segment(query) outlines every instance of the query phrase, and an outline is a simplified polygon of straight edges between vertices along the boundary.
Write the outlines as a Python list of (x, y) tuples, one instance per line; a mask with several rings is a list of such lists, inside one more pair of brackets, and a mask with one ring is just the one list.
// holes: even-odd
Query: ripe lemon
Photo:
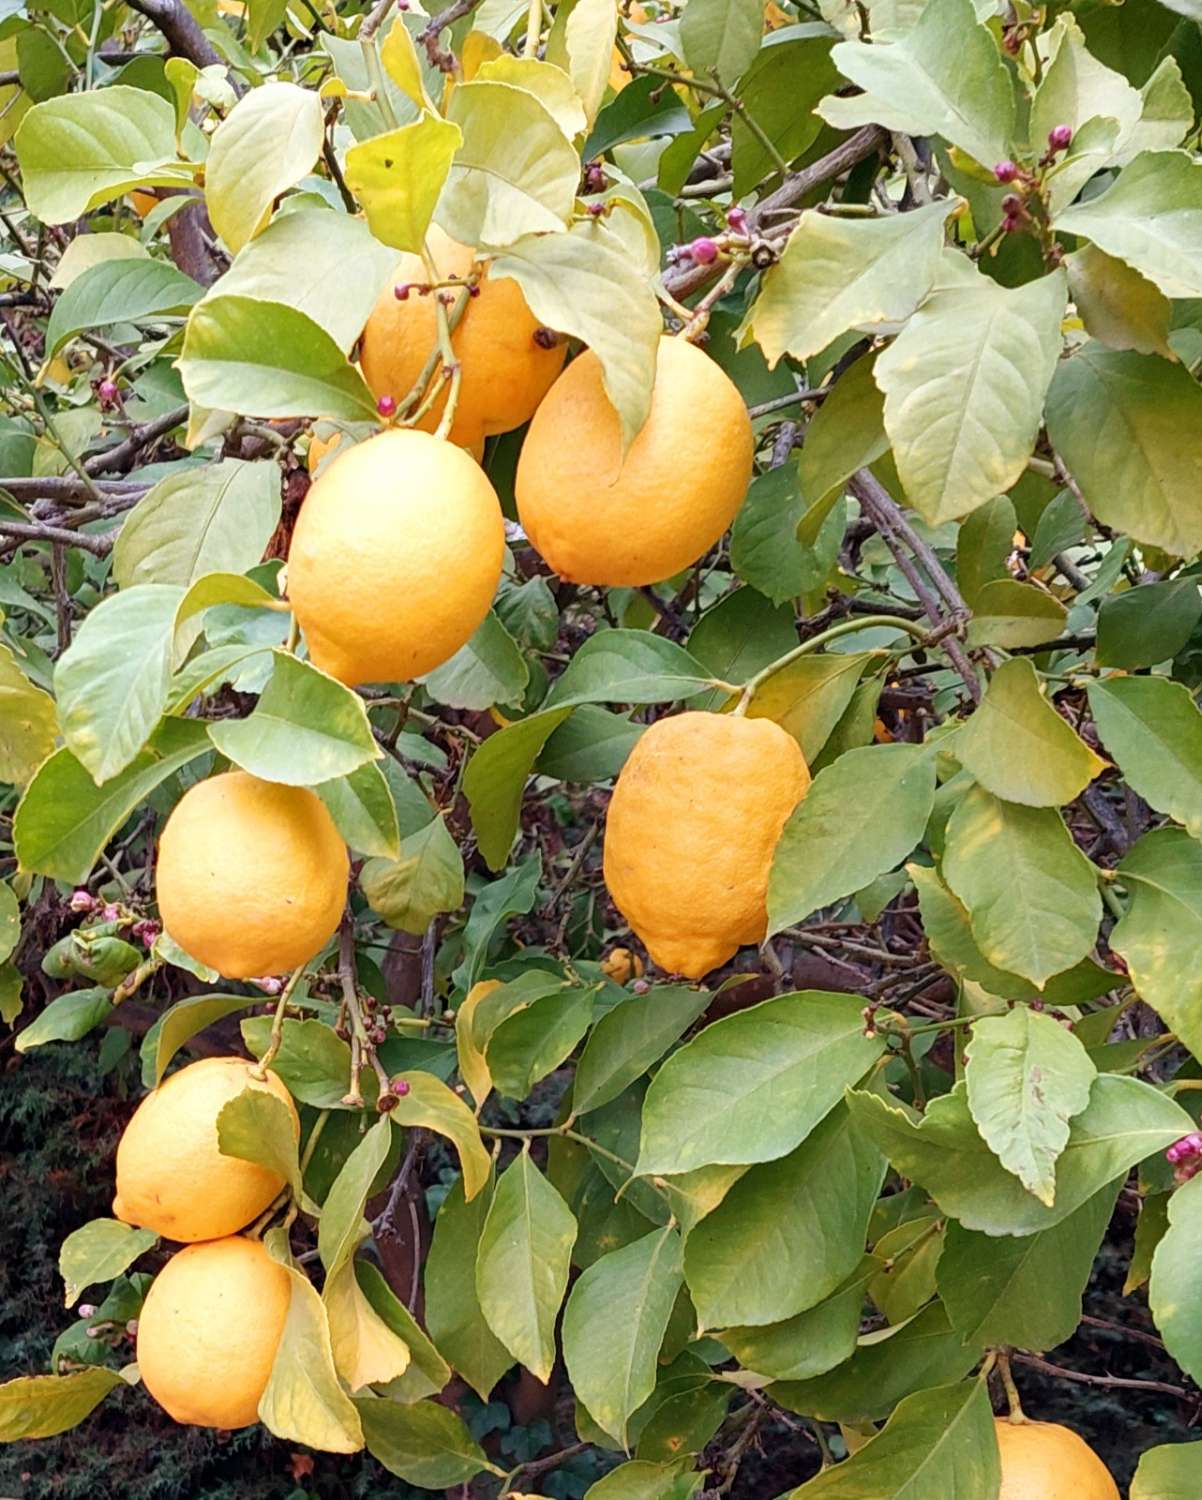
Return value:
[(260, 1242), (236, 1236), (193, 1245), (176, 1254), (153, 1281), (139, 1316), (136, 1351), (141, 1380), (151, 1395), (178, 1423), (235, 1430), (257, 1422), (259, 1401), (267, 1384), (289, 1308), (291, 1282), (285, 1268), (272, 1260)]
[(619, 946), (612, 949), (602, 960), (600, 964), (601, 971), (613, 982), (619, 985), (625, 985), (633, 978), (641, 977), (646, 972), (642, 959), (628, 948)]
[(231, 1235), (262, 1213), (284, 1185), (284, 1178), (262, 1165), (220, 1153), (216, 1120), (223, 1106), (249, 1088), (266, 1090), (285, 1102), (293, 1117), (294, 1132), (299, 1139), (299, 1120), (287, 1089), (270, 1070), (262, 1082), (252, 1076), (253, 1064), (235, 1056), (199, 1060), (174, 1073), (142, 1101), (121, 1137), (116, 1158), (117, 1194), (112, 1208), (117, 1219), (153, 1231), (167, 1238), (188, 1243)]
[[(452, 334), (452, 348), (462, 367), (460, 390), (449, 435), (451, 442), (472, 448), (486, 437), (513, 429), (529, 419), (561, 369), (567, 348), (559, 338), (548, 348), (535, 339), (540, 327), (514, 279), (492, 277), (486, 273)], [(427, 284), (428, 274), (419, 256), (405, 255), (378, 299), (362, 335), (360, 366), (375, 396), (390, 396), (399, 403), (409, 394), (437, 343), (437, 294), (411, 291), (403, 301), (395, 296), (395, 286)], [(466, 278), (473, 270), (474, 250), (456, 243), (434, 225), (427, 239), (440, 279)], [(417, 425), (434, 432), (446, 402), (443, 394)]]
[(637, 742), (617, 780), (609, 808), (604, 847), (604, 875), (613, 900), (663, 970), (698, 979), (731, 957), (740, 945), (761, 941), (766, 929), (766, 887), (773, 853), (783, 825), (809, 785), (809, 773), (797, 742), (773, 721), (690, 711), (655, 723)]
[(191, 956), (231, 979), (248, 978), (290, 971), (315, 956), (336, 930), (344, 907), (349, 866), (346, 847), (322, 801), (309, 789), (266, 782), (241, 771), (233, 771), (199, 782), (184, 795), (168, 819), (160, 841), (156, 879), (159, 908), (165, 929)]
[(1017, 1423), (999, 1417), (995, 1423), (1001, 1458), (1002, 1479), (999, 1500), (1120, 1500), (1117, 1485), (1099, 1458), (1075, 1432), (1063, 1425), (1028, 1421)]
[(315, 664), (348, 684), (407, 680), (422, 676), (454, 655), (486, 617), (500, 578), (504, 545), (504, 526), (498, 497), (480, 467), (463, 451), (424, 432), (392, 428), (335, 456), (308, 491), (294, 529), (288, 561), (288, 592)]
[(660, 581), (691, 565), (713, 545), (731, 523), (746, 494), (752, 466), (753, 436), (747, 409), (736, 387), (712, 359), (682, 338), (661, 338), (650, 417), (622, 461), (618, 417), (603, 388), (600, 359), (588, 351), (566, 369), (540, 406), (524, 440), (515, 480), (520, 522), (539, 553), (558, 574), (571, 582), (630, 587)]

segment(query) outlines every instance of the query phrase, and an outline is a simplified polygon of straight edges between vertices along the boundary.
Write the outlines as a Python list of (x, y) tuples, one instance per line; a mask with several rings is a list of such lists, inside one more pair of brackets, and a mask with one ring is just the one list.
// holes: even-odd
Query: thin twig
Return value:
[(1202, 1400), (1202, 1396), (1185, 1388), (1164, 1382), (1090, 1374), (1073, 1370), (1053, 1364), (1033, 1354), (1014, 1352), (1010, 1356), (1013, 1362), (1029, 1367), (1049, 1376), (1100, 1387), (1132, 1390), (1169, 1395), (1182, 1400), (1196, 1403)]

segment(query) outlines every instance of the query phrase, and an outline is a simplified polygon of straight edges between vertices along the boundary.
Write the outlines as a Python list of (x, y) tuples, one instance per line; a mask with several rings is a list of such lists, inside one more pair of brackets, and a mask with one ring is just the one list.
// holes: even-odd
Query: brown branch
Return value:
[(424, 46), (432, 66), (438, 67), (442, 72), (453, 72), (456, 60), (452, 52), (442, 52), (438, 44), (442, 31), (478, 7), (480, 0), (456, 0), (453, 4), (432, 18), (428, 24), (417, 36), (417, 42)]
[(145, 17), (160, 31), (167, 41), (170, 53), (186, 58), (201, 68), (216, 65), (224, 65), (225, 61), (205, 36), (199, 24), (180, 0), (128, 0), (130, 7)]
[(98, 557), (106, 556), (113, 546), (114, 534), (99, 536), (79, 533), (62, 527), (12, 521), (0, 517), (0, 535), (26, 540), (37, 541), (73, 546), (89, 552)]
[[(55, 476), (15, 476), (0, 478), (0, 488), (18, 500), (50, 499), (69, 505), (84, 498), (93, 499), (92, 490), (83, 480), (73, 475)], [(103, 498), (122, 498), (133, 493), (135, 500), (147, 491), (149, 485), (139, 485), (132, 481), (93, 481)]]
[(1164, 1394), (1183, 1400), (1198, 1403), (1202, 1398), (1197, 1392), (1191, 1392), (1182, 1387), (1164, 1382), (1090, 1374), (1073, 1370), (1053, 1364), (1035, 1355), (1017, 1352), (1012, 1352), (1010, 1356), (1013, 1362), (1023, 1364), (1045, 1375), (1095, 1386)]
[(188, 420), (189, 404), (184, 404), (147, 423), (133, 427), (128, 435), (120, 443), (86, 460), (84, 467), (89, 474), (101, 474), (116, 471), (123, 471), (130, 466), (129, 461), (135, 459), (142, 449)]
[[(749, 214), (749, 229), (774, 236), (787, 232), (791, 224), (762, 228), (766, 217), (795, 206), (816, 188), (839, 177), (880, 148), (888, 139), (888, 134), (877, 126), (867, 126), (848, 137), (823, 157), (787, 177), (782, 184)], [(672, 297), (683, 298), (701, 289), (723, 272), (725, 266), (719, 261), (709, 265), (683, 267), (664, 274), (663, 285)]]

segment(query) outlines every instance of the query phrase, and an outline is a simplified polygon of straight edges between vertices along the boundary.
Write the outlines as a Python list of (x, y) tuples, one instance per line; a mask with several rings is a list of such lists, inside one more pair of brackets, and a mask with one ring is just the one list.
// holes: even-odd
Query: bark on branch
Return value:
[(205, 36), (199, 24), (180, 0), (128, 0), (130, 7), (145, 17), (160, 31), (167, 41), (171, 53), (188, 59), (201, 68), (216, 65), (224, 65), (224, 60)]

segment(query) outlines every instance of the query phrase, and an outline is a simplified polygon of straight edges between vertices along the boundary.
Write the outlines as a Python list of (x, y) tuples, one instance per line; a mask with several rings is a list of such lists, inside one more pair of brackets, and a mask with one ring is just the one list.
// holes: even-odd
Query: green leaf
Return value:
[(1162, 1445), (1145, 1451), (1141, 1456), (1130, 1490), (1130, 1500), (1192, 1500), (1202, 1482), (1202, 1442), (1193, 1442)]
[(502, 1022), (488, 1038), (485, 1048), (487, 1065), (498, 1092), (509, 1098), (522, 1099), (528, 1097), (534, 1085), (563, 1063), (587, 1031), (592, 1019), (596, 990), (565, 984)]
[(704, 1473), (695, 1472), (691, 1457), (674, 1464), (662, 1464), (637, 1460), (621, 1463), (586, 1491), (584, 1500), (689, 1500), (704, 1481)]
[(981, 1135), (1005, 1167), (1048, 1207), (1055, 1201), (1055, 1164), (1069, 1137), (1069, 1121), (1087, 1107), (1096, 1070), (1081, 1042), (1052, 1018), (1020, 1004), (1006, 1015), (985, 1017), (975, 1023), (966, 1051), (965, 1079), (969, 1109)]
[(807, 1380), (826, 1373), (850, 1358), (855, 1350), (867, 1285), (882, 1270), (882, 1263), (874, 1257), (865, 1257), (852, 1275), (836, 1292), (815, 1306), (784, 1321), (768, 1325), (728, 1328), (716, 1335), (745, 1369), (782, 1381)]
[(378, 765), (369, 762), (348, 775), (319, 784), (314, 789), (326, 806), (343, 838), (351, 848), (362, 854), (388, 859), (399, 858), (400, 842), (397, 811), (387, 779)]
[[(688, 637), (688, 650), (708, 671), (730, 683), (743, 684), (753, 675), (768, 667), (799, 643), (792, 607), (777, 606), (753, 588), (734, 588), (703, 613)], [(718, 711), (731, 695), (724, 689), (716, 689), (693, 700), (689, 707)]]
[(951, 1325), (943, 1307), (936, 1299), (908, 1320), (861, 1337), (850, 1360), (825, 1375), (806, 1382), (777, 1383), (772, 1396), (788, 1409), (816, 1418), (858, 1425), (884, 1418), (900, 1400), (925, 1388), (961, 1379), (980, 1360), (980, 1346), (966, 1343)]
[(927, 747), (897, 743), (851, 750), (817, 774), (806, 795), (784, 827), (774, 858), (768, 886), (769, 935), (802, 920), (814, 911), (856, 891), (901, 862), (921, 839), (934, 802), (935, 760)]
[(21, 669), (11, 649), (0, 641), (0, 780), (21, 786), (28, 782), (53, 750), (58, 733), (57, 715), (53, 698), (31, 682)]
[(498, 704), (516, 704), (521, 702), (529, 681), (529, 668), (516, 643), (492, 610), (466, 643), (452, 657), (420, 681), (436, 702), (458, 709), (483, 710)]
[(1101, 741), (1134, 791), (1146, 799), (1155, 810), (1180, 821), (1193, 836), (1202, 837), (1202, 717), (1188, 688), (1161, 676), (1107, 678), (1089, 683), (1088, 699)]
[(157, 1087), (174, 1056), (192, 1037), (226, 1016), (252, 1007), (257, 1001), (249, 995), (222, 995), (202, 994), (181, 999), (167, 1009), (147, 1034), (142, 1051), (143, 1062), (142, 1081), (146, 1088)]
[(633, 704), (669, 701), (718, 685), (701, 664), (684, 649), (667, 639), (639, 630), (603, 630), (589, 638), (577, 652), (548, 695), (547, 709), (583, 703), (614, 702)]
[(460, 1417), (448, 1407), (429, 1400), (405, 1405), (374, 1396), (357, 1397), (354, 1404), (360, 1418), (368, 1450), (388, 1472), (417, 1487), (429, 1490), (464, 1485), (483, 1470), (500, 1473), (486, 1458)]
[(513, 1358), (492, 1332), (482, 1312), (476, 1290), (477, 1250), (493, 1190), (478, 1193), (472, 1202), (465, 1202), (462, 1179), (455, 1183), (438, 1211), (424, 1272), (427, 1326), (432, 1339), (458, 1374), (476, 1391), (482, 1401), (487, 1401), (492, 1388), (513, 1363)]
[(368, 1261), (355, 1261), (355, 1272), (361, 1289), (378, 1316), (407, 1346), (411, 1353), (411, 1362), (404, 1375), (389, 1383), (385, 1393), (394, 1400), (411, 1402), (442, 1391), (451, 1379), (451, 1369), (407, 1307), (394, 1294), (379, 1270)]
[(874, 377), (876, 355), (869, 353), (858, 359), (836, 382), (808, 426), (797, 469), (802, 491), (811, 507), (798, 529), (798, 540), (812, 546), (826, 510), (858, 469), (871, 465), (888, 452), (889, 444), (883, 426), (883, 395)]
[(61, 1245), (59, 1255), (59, 1272), (65, 1284), (65, 1305), (70, 1309), (88, 1286), (109, 1282), (122, 1274), (137, 1257), (157, 1243), (158, 1236), (154, 1231), (135, 1228), (116, 1219), (94, 1219), (68, 1235)]
[(977, 595), (968, 627), (968, 643), (970, 647), (989, 645), (1011, 649), (1039, 645), (1056, 639), (1063, 629), (1067, 612), (1058, 599), (1032, 584), (1005, 578), (984, 583)]
[(748, 718), (767, 717), (778, 723), (797, 739), (807, 763), (812, 766), (853, 698), (863, 670), (874, 659), (871, 653), (832, 652), (801, 657), (765, 680), (757, 690), (748, 711)]
[(424, 932), (435, 915), (459, 909), (464, 899), (464, 873), (462, 857), (441, 813), (417, 831), (402, 838), (398, 858), (371, 858), (360, 872), (359, 882), (373, 910), (392, 927), (418, 935)]
[(617, 26), (617, 8), (613, 0), (579, 0), (568, 16), (564, 37), (567, 68), (571, 81), (583, 107), (586, 123), (591, 125), (596, 116), (608, 85)]
[(6, 961), (14, 950), (19, 939), (21, 920), (17, 899), (10, 885), (0, 881), (0, 963)]
[[(334, 1361), (339, 1377), (353, 1394), (368, 1386), (385, 1386), (404, 1378), (411, 1361), (408, 1345), (376, 1311), (359, 1284), (353, 1258), (348, 1258), (325, 1281), (322, 1296), (328, 1315)], [(362, 1232), (368, 1233), (365, 1221)]]
[(933, 0), (923, 10), (914, 26), (896, 41), (886, 42), (840, 41), (832, 50), (832, 60), (845, 77), (865, 92), (859, 97), (828, 97), (819, 105), (818, 114), (837, 129), (852, 129), (871, 123), (914, 135), (938, 135), (988, 167), (1005, 157), (1014, 134), (1016, 110), (1013, 83), (992, 34), (979, 20), (971, 0)]
[(1108, 189), (1085, 202), (1073, 204), (1060, 212), (1053, 225), (1057, 230), (1083, 236), (1109, 254), (1128, 264), (1158, 287), (1170, 299), (1202, 296), (1202, 165), (1183, 151), (1145, 151), (1125, 167)]
[(164, 711), (170, 682), (175, 614), (182, 592), (176, 585), (143, 584), (102, 600), (84, 620), (68, 649), (56, 664), (54, 677), (62, 732), (68, 746), (100, 786), (124, 771), (142, 750)]
[(1086, 502), (1099, 521), (1140, 541), (1185, 558), (1202, 549), (1202, 506), (1195, 481), (1202, 459), (1202, 393), (1184, 366), (1150, 355), (1109, 350), (1092, 341), (1059, 366), (1049, 392), (1047, 411), (1048, 432), (1054, 446), (1076, 480)]
[(785, 463), (753, 477), (745, 499), (734, 520), (731, 539), (731, 566), (738, 576), (777, 605), (793, 599), (800, 593), (810, 552), (797, 540), (797, 529), (806, 508), (794, 466)]
[(1037, 807), (1057, 806), (1074, 800), (1106, 766), (1044, 697), (1036, 670), (1026, 658), (1015, 658), (1003, 663), (993, 675), (982, 703), (955, 736), (953, 754), (986, 790), (1003, 799)]
[(1010, 1345), (1037, 1351), (1051, 1349), (1071, 1338), (1081, 1321), (1082, 1296), (1115, 1204), (1119, 1183), (1106, 1185), (1056, 1226), (1024, 1237), (997, 1237), (970, 1231), (953, 1221), (948, 1224), (937, 1270), (939, 1293), (955, 1329), (967, 1341), (979, 1346)]
[(324, 1200), (318, 1227), (318, 1250), (328, 1278), (333, 1278), (342, 1267), (348, 1264), (356, 1247), (369, 1229), (363, 1217), (371, 1187), (389, 1155), (392, 1129), (388, 1115), (383, 1115), (363, 1136), (347, 1158)]
[(868, 1092), (849, 1092), (848, 1103), (859, 1124), (867, 1130), (897, 1170), (927, 1190), (942, 1210), (958, 1220), (963, 1227), (991, 1235), (1031, 1235), (1060, 1223), (1108, 1184), (1122, 1177), (1138, 1162), (1163, 1149), (1190, 1129), (1186, 1113), (1168, 1097), (1136, 1078), (1100, 1073), (1093, 1085), (1089, 1106), (1071, 1123), (1069, 1141), (1057, 1164), (1055, 1206), (1050, 1208), (1026, 1191), (988, 1149), (969, 1114), (964, 1083), (933, 1100), (921, 1118)]
[(901, 1401), (881, 1433), (839, 1466), (827, 1470), (792, 1493), (801, 1500), (926, 1500), (935, 1495), (955, 1496), (957, 1500), (996, 1500), (1000, 1482), (1000, 1463), (989, 1398), (984, 1384), (976, 1380), (919, 1392)]
[(189, 399), (200, 406), (237, 411), (261, 417), (322, 417), (352, 421), (376, 420), (375, 400), (362, 377), (329, 333), (308, 315), (279, 302), (261, 301), (246, 295), (211, 295), (194, 308), (189, 318), (178, 368)]
[(362, 204), (373, 236), (384, 244), (405, 252), (420, 253), (439, 197), (463, 137), (458, 126), (425, 111), (418, 120), (350, 147), (344, 168), (348, 186)]
[(947, 824), (943, 874), (948, 886), (969, 911), (975, 943), (990, 964), (1028, 979), (1042, 991), (1049, 978), (1083, 959), (1094, 946), (1102, 911), (1094, 867), (1075, 845), (1058, 811), (1003, 802), (980, 787), (974, 787), (961, 801)]
[(596, 1023), (577, 1064), (572, 1093), (573, 1110), (577, 1114), (596, 1109), (618, 1097), (637, 1078), (647, 1071), (705, 1010), (712, 1000), (708, 992), (691, 987), (664, 985), (615, 1006)]
[[(567, 69), (558, 58), (548, 56), (547, 61), (503, 52), (483, 61), (472, 76), (478, 80), (508, 83), (534, 94), (553, 116), (565, 137), (571, 141), (585, 130), (587, 125), (583, 105)], [(610, 63), (610, 53), (606, 52), (602, 89), (607, 82)], [(611, 0), (607, 0), (612, 18), (616, 21), (616, 9)]]
[(438, 222), (456, 241), (475, 246), (506, 247), (528, 233), (563, 230), (572, 209), (580, 171), (579, 160), (547, 107), (534, 94), (505, 82), (485, 81), (458, 84), (451, 96), (446, 115), (462, 132), (462, 140), (438, 205)]
[(248, 719), (219, 721), (210, 726), (210, 737), (220, 752), (244, 770), (270, 781), (309, 787), (352, 772), (382, 755), (375, 742), (362, 698), (334, 678), (283, 650), (274, 651), (272, 676)]
[(1093, 244), (1085, 243), (1064, 261), (1071, 295), (1088, 333), (1095, 339), (1113, 349), (1171, 356), (1168, 338), (1173, 316), (1171, 303), (1155, 285), (1122, 261), (1110, 256)]
[[(350, 1084), (350, 1048), (324, 1021), (285, 1019), (281, 1047), (270, 1065), (297, 1101), (321, 1109), (351, 1108), (343, 1101)], [(245, 1018), (240, 1027), (243, 1040), (251, 1054), (261, 1059), (270, 1045), (272, 1021), (268, 1015)]]
[(490, 1327), (511, 1354), (545, 1384), (549, 1380), (556, 1355), (555, 1322), (567, 1287), (572, 1246), (577, 1235), (577, 1223), (564, 1201), (531, 1160), (528, 1144), (500, 1177), (480, 1234), (476, 1271), (476, 1286), (480, 1307)]
[(1193, 959), (1195, 941), (1202, 939), (1202, 844), (1178, 829), (1161, 828), (1144, 835), (1119, 864), (1119, 875), (1131, 893), (1130, 907), (1111, 932), (1110, 945), (1126, 962), (1134, 988), (1194, 1054), (1202, 1054), (1202, 978)]
[(453, 982), (465, 990), (471, 988), (481, 977), (488, 955), (490, 945), (502, 924), (508, 917), (525, 914), (531, 911), (538, 896), (542, 870), (541, 854), (537, 850), (501, 878), (484, 887), (475, 897), (463, 934), (464, 958), (452, 974)]
[(910, 319), (896, 340), (876, 360), (876, 379), (885, 395), (884, 421), (907, 498), (931, 526), (965, 515), (1012, 486), (1022, 475), (1040, 429), (1045, 395), (1057, 366), (1062, 341), (1060, 327), (1067, 301), (1066, 278), (1060, 271), (1013, 290), (984, 278), (971, 286), (937, 290)]
[(428, 1128), (448, 1138), (454, 1145), (459, 1157), (465, 1193), (469, 1204), (488, 1184), (492, 1161), (482, 1142), (476, 1118), (462, 1099), (431, 1073), (410, 1071), (398, 1076), (408, 1085), (408, 1091), (393, 1108), (390, 1117), (400, 1125)]
[(617, 776), (633, 748), (647, 727), (624, 715), (591, 705), (582, 705), (551, 736), (535, 761), (538, 774), (569, 782), (593, 783), (610, 780)]
[[(562, 1334), (565, 1360), (574, 1392), (598, 1424), (626, 1448), (629, 1418), (651, 1396), (656, 1384), (657, 1362), (676, 1298), (683, 1282), (680, 1235), (670, 1226), (655, 1231), (595, 1261), (575, 1283), (565, 1309)], [(619, 1306), (623, 1310), (620, 1319), (612, 1314)]]
[(161, 725), (148, 744), (118, 776), (99, 788), (79, 760), (66, 747), (57, 751), (42, 764), (26, 790), (14, 818), (14, 841), (21, 868), (75, 884), (85, 882), (103, 847), (144, 799), (174, 772), (210, 748), (205, 726), (194, 721), (168, 720)]
[(218, 1146), (221, 1154), (253, 1162), (265, 1167), (284, 1180), (299, 1201), (302, 1191), (297, 1149), (298, 1128), (294, 1114), (278, 1096), (265, 1087), (248, 1087), (221, 1107), (216, 1122)]
[[(817, 137), (822, 125), (814, 109), (823, 96), (837, 87), (839, 79), (830, 55), (834, 35), (815, 34), (795, 31), (790, 40), (779, 40), (779, 34), (763, 46), (738, 85), (745, 112), (736, 111), (731, 118), (731, 136), (733, 177), (732, 194), (737, 201), (773, 173), (775, 164), (759, 135), (766, 136), (786, 161), (793, 161), (807, 151)], [(760, 130), (754, 132), (746, 120), (753, 119)]]
[(638, 1175), (681, 1173), (715, 1163), (740, 1164), (775, 1160), (793, 1150), (838, 1102), (846, 1086), (861, 1078), (885, 1049), (882, 1037), (865, 1035), (860, 998), (817, 991), (804, 991), (773, 998), (715, 1022), (671, 1056), (653, 1079), (644, 1105)]
[(1148, 1292), (1150, 1310), (1169, 1353), (1185, 1373), (1195, 1379), (1202, 1370), (1202, 1309), (1193, 1291), (1196, 1281), (1199, 1248), (1202, 1244), (1202, 1183), (1195, 1177), (1173, 1192), (1168, 1202), (1168, 1229), (1159, 1243), (1153, 1256)]
[(296, 210), (278, 216), (264, 231), (242, 249), (212, 296), (233, 295), (257, 301), (281, 304), (303, 314), (328, 334), (343, 352), (348, 352), (360, 335), (379, 294), (394, 273), (398, 257), (385, 245), (381, 245), (361, 219), (337, 212), (317, 208)]
[(257, 1410), (261, 1421), (275, 1437), (327, 1452), (354, 1453), (364, 1447), (363, 1433), (358, 1413), (339, 1381), (334, 1363), (327, 1311), (319, 1295), (306, 1276), (293, 1267), (283, 1231), (272, 1231), (264, 1240), (270, 1254), (284, 1266), (292, 1285), (289, 1309), (271, 1373)]
[(763, 34), (763, 14), (759, 0), (691, 0), (680, 20), (680, 39), (687, 67), (699, 77), (714, 75), (722, 82), (733, 85), (756, 58)]
[(231, 251), (235, 254), (264, 227), (276, 198), (300, 181), (312, 168), (321, 152), (323, 137), (323, 110), (320, 94), (289, 82), (269, 81), (247, 92), (219, 125), (212, 137), (205, 168), (205, 201), (212, 224)]
[(806, 1310), (834, 1292), (861, 1262), (868, 1225), (885, 1174), (885, 1162), (873, 1143), (855, 1129), (848, 1111), (840, 1104), (787, 1157), (753, 1167), (732, 1186), (720, 1205), (690, 1231), (685, 1246), (685, 1274), (701, 1328), (773, 1324)]
[(45, 360), (49, 362), (72, 337), (90, 329), (119, 323), (153, 319), (157, 315), (186, 312), (203, 294), (203, 288), (166, 262), (125, 258), (103, 261), (83, 271), (56, 301), (46, 328)]
[(524, 786), (536, 759), (552, 734), (570, 715), (570, 707), (532, 715), (491, 735), (475, 750), (464, 774), (462, 783), (480, 850), (490, 869), (499, 870), (505, 863), (519, 826)]
[(1095, 659), (1100, 666), (1130, 669), (1153, 666), (1172, 658), (1185, 646), (1202, 616), (1202, 597), (1196, 579), (1187, 577), (1166, 582), (1143, 585), (1102, 599), (1098, 615)]
[(0, 1443), (52, 1437), (78, 1426), (115, 1387), (125, 1384), (123, 1374), (110, 1368), (97, 1366), (61, 1376), (49, 1375), (13, 1379), (0, 1385)]
[(174, 108), (163, 98), (147, 90), (118, 85), (83, 93), (66, 95), (35, 105), (22, 121), (14, 140), (29, 212), (46, 224), (64, 224), (138, 186), (191, 186), (192, 170), (176, 159)]
[(516, 281), (535, 316), (545, 325), (583, 341), (599, 357), (605, 391), (618, 414), (625, 449), (643, 426), (650, 409), (662, 323), (653, 289), (629, 255), (591, 233), (592, 225), (583, 225), (562, 234), (528, 235), (510, 244), (492, 263), (490, 278), (510, 277)]
[(80, 1040), (103, 1022), (112, 1010), (111, 994), (105, 988), (93, 987), (61, 995), (43, 1009), (34, 1021), (17, 1035), (13, 1045), (17, 1053), (23, 1053), (50, 1042)]
[(258, 563), (279, 521), (281, 506), (279, 469), (274, 463), (225, 459), (200, 469), (187, 469), (160, 480), (129, 513), (121, 529), (113, 553), (113, 575), (122, 590), (141, 584), (167, 584), (188, 587), (209, 573), (242, 574)]
[(847, 330), (900, 322), (911, 316), (933, 286), (943, 249), (943, 226), (952, 205), (944, 200), (910, 212), (872, 220), (844, 219), (810, 210), (803, 212), (776, 265), (763, 274), (761, 291), (745, 322), (772, 368), (786, 353), (800, 360), (816, 354)]

